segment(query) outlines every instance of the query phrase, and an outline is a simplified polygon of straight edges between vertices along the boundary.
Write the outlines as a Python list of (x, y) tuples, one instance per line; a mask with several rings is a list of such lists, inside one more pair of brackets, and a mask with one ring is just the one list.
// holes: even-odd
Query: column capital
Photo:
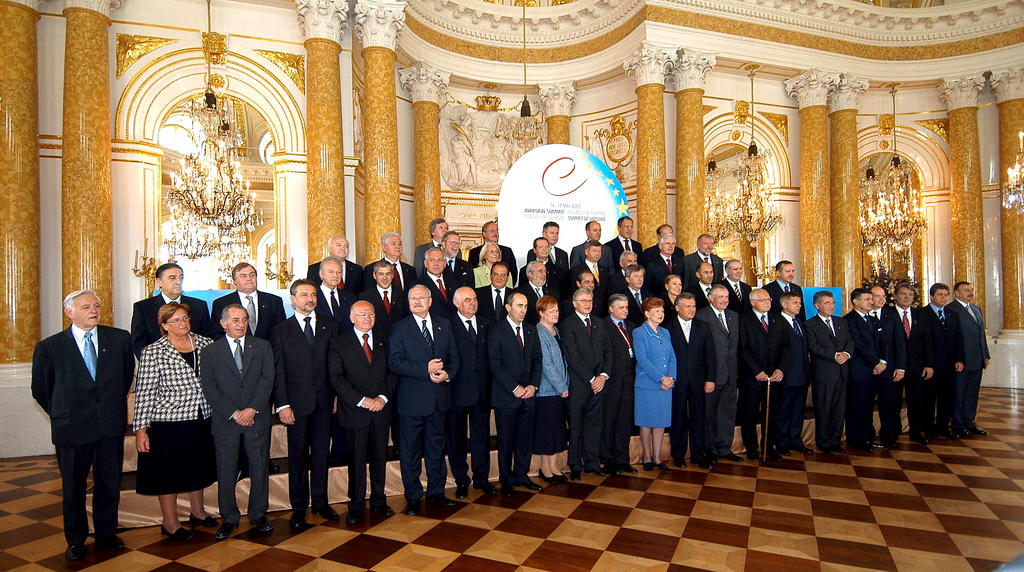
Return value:
[(859, 97), (868, 89), (869, 83), (866, 79), (849, 75), (845, 73), (838, 73), (835, 77), (831, 92), (828, 96), (829, 106), (829, 111), (832, 112), (843, 110), (857, 110)]
[(357, 0), (355, 7), (355, 19), (354, 32), (356, 37), (361, 41), (364, 48), (373, 47), (381, 47), (394, 51), (397, 44), (399, 32), (404, 27), (406, 1), (402, 0)]
[(38, 12), (40, 0), (7, 0), (14, 4), (22, 6), (30, 9), (30, 10)]
[(837, 74), (829, 72), (824, 72), (815, 68), (811, 68), (795, 77), (783, 81), (787, 93), (797, 100), (799, 109), (813, 106), (826, 105), (828, 94), (833, 90)]
[(945, 79), (937, 86), (940, 100), (946, 103), (948, 111), (969, 107), (976, 107), (978, 103), (978, 96), (984, 84), (984, 78), (979, 74), (964, 76), (959, 78)]
[(688, 89), (702, 89), (707, 76), (716, 63), (717, 53), (709, 52), (702, 52), (688, 48), (677, 48), (676, 57), (671, 67), (671, 72), (677, 92)]
[(991, 84), (998, 103), (1015, 99), (1024, 99), (1024, 68), (1019, 68), (994, 71), (992, 72), (989, 80)]
[(111, 10), (116, 9), (121, 6), (121, 0), (66, 0), (65, 5), (65, 9), (74, 8), (81, 8), (97, 12), (106, 16), (110, 15)]
[(623, 64), (623, 68), (626, 74), (634, 77), (637, 87), (649, 84), (658, 84), (664, 86), (666, 77), (672, 62), (672, 55), (670, 51), (662, 47), (644, 41), (641, 48), (632, 54)]
[(575, 83), (570, 81), (556, 84), (546, 85), (539, 85), (539, 96), (543, 112), (546, 117), (557, 116), (569, 116), (576, 101), (576, 94)]
[(344, 32), (347, 26), (348, 10), (348, 3), (344, 0), (297, 0), (296, 5), (297, 17), (301, 31), (306, 40), (316, 38), (330, 40), (340, 45), (344, 36)]
[(448, 85), (450, 78), (450, 73), (442, 72), (421, 61), (399, 71), (401, 84), (411, 95), (414, 103), (424, 101), (433, 102), (442, 105), (447, 101)]

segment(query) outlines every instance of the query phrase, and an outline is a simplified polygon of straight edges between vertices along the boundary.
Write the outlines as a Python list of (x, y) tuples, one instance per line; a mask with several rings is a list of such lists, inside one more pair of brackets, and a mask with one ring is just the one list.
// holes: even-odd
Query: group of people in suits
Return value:
[[(492, 220), (481, 229), (485, 242), (462, 260), (459, 237), (442, 218), (430, 222), (431, 242), (416, 246), (413, 266), (401, 261), (402, 238), (392, 231), (381, 236), (381, 259), (362, 267), (347, 260), (350, 245), (344, 236), (330, 237), (326, 256), (289, 287), (293, 316), (286, 319), (281, 297), (256, 290), (256, 268), (245, 261), (233, 268), (234, 291), (212, 302), (212, 319), (204, 301), (182, 295), (183, 270), (172, 262), (157, 268), (158, 294), (134, 304), (131, 332), (100, 326), (100, 301), (93, 291), (72, 291), (63, 302), (71, 327), (38, 343), (33, 361), (33, 396), (50, 416), (62, 479), (68, 560), (84, 558), (86, 475), (93, 469), (96, 550), (124, 548), (115, 533), (128, 392), (135, 378), (134, 428), (139, 458), (137, 490), (159, 497), (163, 534), (184, 541), (193, 535), (177, 521), (177, 495), (189, 496), (189, 525), (217, 527), (216, 539), (229, 538), (241, 519), (234, 495), (241, 457), (250, 478), (248, 517), (256, 531), (271, 532), (268, 510), (270, 429), (274, 416), (287, 427), (290, 527), (303, 529), (308, 511), (330, 521), (342, 518), (328, 503), (328, 455), (332, 440), (343, 438), (349, 458), (348, 524), (362, 520), (368, 497), (371, 510), (390, 517), (384, 491), (388, 438), (397, 449), (408, 516), (420, 513), (422, 503), (453, 505), (445, 492), (449, 467), (456, 484), (455, 498), (466, 498), (470, 485), (492, 496), (543, 488), (528, 476), (533, 455), (541, 456), (540, 477), (548, 483), (636, 471), (628, 450), (632, 428), (639, 426), (644, 470), (671, 471), (663, 461), (662, 438), (669, 432), (673, 463), (684, 468), (687, 460), (709, 470), (720, 459), (743, 462), (731, 447), (737, 422), (748, 459), (779, 460), (792, 452), (813, 453), (801, 436), (808, 390), (814, 403), (816, 445), (822, 454), (841, 454), (844, 429), (848, 446), (866, 450), (894, 445), (901, 432), (900, 407), (906, 393), (911, 439), (921, 443), (986, 433), (975, 425), (981, 374), (989, 359), (981, 311), (973, 302), (972, 284), (932, 285), (927, 307), (915, 308), (915, 289), (901, 285), (890, 308), (882, 288), (850, 292), (851, 311), (841, 318), (828, 290), (814, 293), (816, 315), (807, 320), (793, 262), (779, 261), (775, 280), (758, 289), (745, 282), (743, 262), (714, 255), (714, 238), (702, 234), (689, 255), (677, 246), (671, 225), (659, 226), (657, 243), (645, 249), (633, 238), (633, 219), (620, 217), (615, 238), (602, 244), (600, 223), (587, 222), (587, 240), (567, 252), (558, 246), (559, 224), (546, 222), (521, 268), (509, 248), (498, 243), (498, 224)], [(491, 413), (497, 429), (498, 488), (489, 482)], [(217, 481), (220, 522), (203, 507), (202, 489)], [(567, 450), (568, 478), (554, 459)], [(880, 426), (876, 432), (872, 417), (877, 402)]]

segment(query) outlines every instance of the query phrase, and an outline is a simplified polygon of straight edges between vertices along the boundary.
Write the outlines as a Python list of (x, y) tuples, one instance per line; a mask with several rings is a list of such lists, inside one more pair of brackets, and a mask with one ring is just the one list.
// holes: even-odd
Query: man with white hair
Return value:
[(363, 281), (362, 290), (366, 290), (375, 286), (372, 267), (378, 262), (385, 261), (392, 265), (394, 272), (391, 284), (404, 295), (417, 279), (417, 274), (413, 266), (401, 261), (402, 251), (402, 240), (399, 234), (395, 232), (385, 232), (381, 238), (381, 248), (382, 258), (365, 265), (363, 272)]
[[(363, 289), (363, 268), (354, 262), (347, 260), (350, 249), (350, 243), (344, 234), (337, 234), (330, 237), (327, 242), (327, 248), (328, 256), (343, 260), (341, 289), (357, 295)], [(320, 261), (309, 265), (306, 278), (312, 281), (318, 286), (321, 282), (320, 273)]]

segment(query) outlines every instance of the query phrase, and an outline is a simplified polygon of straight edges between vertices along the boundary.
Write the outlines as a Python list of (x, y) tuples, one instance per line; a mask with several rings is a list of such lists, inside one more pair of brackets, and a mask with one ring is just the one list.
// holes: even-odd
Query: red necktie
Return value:
[(766, 333), (769, 331), (769, 325), (765, 314), (761, 316), (761, 321), (764, 329)]
[(372, 364), (373, 358), (371, 349), (368, 343), (369, 337), (369, 333), (363, 333), (363, 342), (362, 346), (367, 359), (368, 363)]
[(592, 333), (591, 322), (589, 317), (588, 317), (584, 319), (586, 326), (588, 330), (588, 334)]
[(440, 292), (446, 303), (448, 302), (448, 295), (445, 289), (441, 279), (440, 278), (437, 280), (437, 284), (439, 288)]
[(344, 278), (340, 278), (339, 281), (339, 283), (336, 289), (343, 290), (345, 285), (344, 280)]
[(517, 340), (520, 346), (522, 352), (525, 354), (525, 348), (523, 340), (521, 333), (521, 326), (517, 326), (516, 329)]
[(670, 274), (673, 272), (672, 263), (670, 258), (667, 258), (666, 261), (667, 266)]
[(788, 293), (789, 291), (790, 293), (790, 288), (789, 284), (786, 284), (784, 288), (784, 292)]
[(390, 315), (391, 308), (391, 304), (389, 300), (388, 291), (384, 289), (383, 294), (383, 303), (387, 314)]
[(911, 326), (908, 315), (910, 310), (904, 310), (902, 322), (906, 337), (909, 339), (911, 334)]
[(631, 251), (630, 240), (627, 239), (623, 241), (624, 245), (624, 250), (627, 251)]
[(403, 286), (401, 276), (401, 270), (400, 263), (393, 264), (394, 276), (394, 280), (398, 289), (403, 289)]

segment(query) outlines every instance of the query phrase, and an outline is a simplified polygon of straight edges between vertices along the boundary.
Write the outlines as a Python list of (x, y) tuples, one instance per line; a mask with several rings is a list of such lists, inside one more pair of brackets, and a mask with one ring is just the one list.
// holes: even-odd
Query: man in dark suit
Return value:
[(677, 374), (672, 396), (671, 454), (677, 466), (684, 467), (688, 436), (691, 462), (710, 470), (715, 461), (707, 441), (706, 396), (714, 391), (717, 377), (717, 365), (710, 330), (703, 322), (694, 319), (697, 310), (693, 295), (683, 291), (675, 301), (676, 320), (669, 320), (665, 327), (669, 330), (677, 361)]
[(946, 306), (950, 312), (958, 311), (963, 347), (963, 370), (956, 372), (952, 422), (952, 432), (964, 438), (970, 433), (987, 436), (987, 432), (975, 424), (982, 375), (990, 360), (983, 314), (980, 307), (972, 302), (974, 298), (974, 287), (970, 282), (956, 282), (953, 291), (955, 300)]
[[(766, 415), (774, 411), (778, 414), (781, 391), (779, 383), (784, 377), (782, 366), (788, 362), (790, 350), (780, 317), (770, 313), (771, 299), (765, 290), (759, 288), (751, 291), (749, 298), (752, 310), (740, 315), (740, 345), (738, 354), (740, 359), (739, 380), (739, 415), (741, 419), (741, 433), (748, 460), (758, 460), (759, 448), (764, 451), (766, 459), (777, 461), (783, 460), (773, 448), (779, 437), (774, 423), (765, 421)], [(757, 433), (757, 423), (762, 423), (760, 444)], [(775, 384), (770, 392), (768, 384)]]
[(552, 296), (558, 299), (558, 292), (547, 283), (547, 268), (545, 264), (539, 261), (531, 261), (525, 266), (527, 279), (519, 284), (518, 291), (523, 293), (527, 299), (527, 313), (524, 321), (532, 325), (536, 325), (539, 320), (539, 315), (536, 308), (537, 301), (542, 297), (546, 295)]
[[(492, 242), (496, 244), (499, 242), (499, 230), (497, 221), (489, 221), (483, 225), (481, 229), (482, 239), (485, 242)], [(510, 271), (514, 271), (519, 268), (517, 264), (516, 258), (511, 248), (498, 244), (501, 254), (501, 260), (509, 265)], [(476, 267), (480, 261), (481, 245), (475, 247), (469, 251), (469, 257), (468, 261), (472, 267)]]
[(434, 218), (429, 224), (430, 241), (416, 246), (414, 250), (413, 261), (413, 266), (416, 272), (417, 276), (422, 276), (424, 269), (424, 262), (427, 249), (432, 247), (441, 248), (443, 236), (449, 231), (449, 227), (444, 218)]
[(710, 298), (710, 305), (697, 311), (696, 318), (707, 324), (714, 346), (717, 373), (714, 391), (706, 396), (708, 427), (708, 442), (712, 454), (719, 458), (741, 463), (743, 459), (733, 453), (732, 446), (734, 439), (736, 422), (737, 400), (739, 330), (739, 316), (728, 308), (728, 291), (726, 287), (719, 284), (713, 287)]
[(373, 287), (374, 283), (371, 267), (378, 262), (384, 261), (392, 265), (394, 272), (392, 284), (404, 296), (408, 289), (416, 282), (417, 274), (414, 267), (400, 260), (402, 253), (402, 243), (401, 238), (396, 232), (387, 232), (382, 235), (381, 244), (382, 258), (367, 265), (363, 272), (363, 290)]
[[(897, 289), (895, 295), (896, 306), (895, 311), (898, 326), (897, 343), (904, 343), (904, 354), (906, 358), (906, 368), (903, 380), (906, 390), (910, 439), (921, 444), (928, 444), (926, 433), (931, 429), (927, 412), (921, 407), (922, 403), (934, 403), (934, 359), (931, 332), (926, 313), (928, 310), (921, 308), (911, 308), (916, 296), (915, 288), (902, 283)], [(899, 417), (901, 407), (902, 395), (897, 394), (893, 396), (894, 402), (890, 404), (890, 414), (896, 416), (889, 422), (900, 431), (903, 423)], [(929, 391), (933, 397), (927, 398), (921, 395)]]
[(638, 265), (637, 253), (630, 251), (625, 251), (616, 259), (616, 263), (612, 268), (611, 277), (609, 280), (609, 293), (624, 293), (627, 287), (626, 278), (626, 270), (629, 266)]
[(659, 236), (658, 250), (649, 257), (645, 265), (645, 282), (654, 295), (661, 297), (666, 296), (666, 289), (664, 283), (667, 276), (671, 274), (678, 274), (683, 272), (683, 255), (675, 248), (676, 238), (670, 233), (666, 233)]
[(526, 314), (526, 296), (516, 291), (506, 305), (507, 318), (491, 326), (489, 333), (488, 360), (492, 377), (491, 405), (494, 409), (498, 446), (499, 477), (502, 496), (513, 496), (516, 484), (531, 490), (538, 491), (542, 488), (527, 477), (532, 455), (534, 420), (534, 397), (540, 384), (542, 369), (542, 353), (536, 326), (522, 322)]
[(870, 314), (872, 304), (870, 291), (862, 288), (855, 288), (850, 295), (852, 310), (844, 316), (854, 343), (854, 353), (850, 365), (850, 380), (847, 397), (846, 430), (848, 446), (865, 451), (885, 447), (874, 441), (875, 433), (873, 422), (874, 399), (880, 385), (885, 382), (883, 375), (887, 368), (886, 361), (889, 355), (889, 336), (885, 335), (882, 327)]
[(127, 417), (126, 395), (132, 383), (135, 364), (129, 332), (100, 325), (100, 299), (91, 290), (80, 290), (69, 293), (63, 303), (65, 314), (71, 322), (70, 327), (37, 343), (33, 355), (31, 388), (33, 397), (50, 418), (52, 440), (62, 481), (62, 514), (67, 547), (64, 558), (72, 562), (85, 557), (84, 543), (90, 532), (86, 504), (87, 482), (91, 467), (93, 476), (93, 516), (96, 550), (124, 549), (124, 542), (116, 536), (124, 437)]
[[(363, 289), (363, 268), (354, 262), (347, 260), (350, 248), (348, 239), (343, 235), (339, 234), (333, 236), (328, 240), (327, 247), (328, 255), (343, 261), (340, 286), (343, 290), (356, 294)], [(320, 271), (320, 261), (309, 265), (307, 272), (307, 279), (311, 281), (317, 286), (321, 284)]]
[(357, 300), (355, 295), (340, 288), (340, 274), (343, 261), (332, 257), (327, 257), (321, 263), (320, 271), (321, 275), (321, 283), (317, 289), (317, 302), (315, 310), (318, 316), (322, 316), (338, 322), (340, 330), (352, 327), (348, 316), (351, 305)]
[(371, 274), (375, 280), (373, 286), (365, 290), (359, 295), (359, 299), (368, 301), (374, 306), (375, 318), (374, 329), (386, 339), (394, 323), (400, 320), (408, 314), (408, 308), (405, 296), (393, 286), (394, 269), (392, 265), (383, 261), (379, 261), (371, 267)]
[(362, 518), (366, 503), (366, 484), (367, 462), (370, 463), (370, 509), (388, 518), (395, 513), (386, 503), (385, 488), (387, 438), (393, 415), (392, 399), (396, 383), (396, 377), (388, 371), (387, 339), (375, 328), (375, 311), (369, 302), (361, 300), (352, 305), (350, 318), (354, 325), (353, 329), (341, 332), (330, 340), (328, 366), (331, 384), (338, 397), (337, 411), (340, 424), (346, 429), (347, 447), (350, 453), (348, 487), (349, 502), (346, 523), (350, 525), (358, 523)]
[(539, 237), (533, 240), (533, 248), (528, 255), (528, 263), (521, 268), (519, 274), (518, 284), (523, 284), (528, 280), (527, 271), (530, 262), (535, 260), (541, 262), (545, 265), (548, 286), (554, 291), (560, 294), (563, 292), (564, 282), (571, 280), (568, 275), (568, 269), (562, 270), (550, 255), (550, 245), (544, 237)]
[(638, 471), (630, 463), (629, 447), (630, 435), (633, 423), (634, 401), (634, 390), (636, 359), (633, 347), (633, 331), (638, 325), (628, 319), (629, 307), (627, 297), (622, 294), (613, 294), (609, 299), (609, 317), (603, 321), (608, 334), (612, 357), (608, 379), (603, 390), (605, 403), (603, 432), (601, 440), (600, 455), (605, 473), (612, 474), (618, 472), (634, 473)]
[(644, 287), (645, 279), (645, 270), (640, 266), (635, 264), (626, 268), (626, 279), (625, 288), (617, 293), (625, 295), (628, 303), (628, 320), (635, 324), (639, 324), (643, 322), (645, 318), (642, 308), (643, 301), (653, 295)]
[[(447, 418), (447, 432), (448, 460), (456, 485), (456, 498), (467, 498), (470, 481), (467, 453), (471, 455), (473, 483), (474, 487), (494, 496), (499, 492), (488, 482), (490, 467), (490, 452), (489, 448), (491, 407), (490, 400), (491, 383), (488, 363), (488, 330), (493, 323), (479, 315), (477, 293), (472, 288), (464, 286), (455, 291), (454, 300), (457, 310), (453, 318), (452, 330), (460, 358), (459, 372), (451, 381), (453, 402)], [(470, 434), (467, 448), (467, 428)]]
[(781, 366), (783, 373), (781, 399), (776, 420), (778, 432), (778, 441), (775, 447), (776, 452), (783, 456), (789, 455), (791, 450), (808, 455), (814, 451), (805, 446), (801, 436), (805, 414), (806, 399), (810, 378), (809, 374), (810, 366), (806, 332), (798, 316), (802, 311), (802, 301), (795, 292), (783, 293), (780, 300), (782, 324), (787, 335), (786, 342), (790, 348), (789, 360)]
[(834, 316), (835, 302), (833, 295), (825, 289), (814, 293), (814, 304), (818, 314), (804, 323), (810, 357), (810, 373), (815, 416), (815, 439), (818, 449), (825, 454), (845, 454), (841, 441), (845, 421), (846, 393), (849, 376), (848, 362), (855, 349), (846, 321), (838, 316)]
[(327, 368), (329, 339), (338, 334), (338, 323), (332, 319), (316, 315), (317, 287), (309, 280), (301, 279), (293, 282), (290, 288), (291, 302), (295, 312), (293, 317), (275, 326), (270, 339), (274, 354), (275, 374), (273, 398), (280, 420), (287, 428), (289, 488), (289, 499), (292, 511), (290, 527), (297, 530), (304, 528), (306, 512), (312, 503), (312, 512), (328, 520), (339, 520), (339, 515), (329, 506), (327, 490), (331, 419), (335, 404), (335, 397), (330, 385)]
[(172, 262), (161, 265), (156, 271), (156, 286), (159, 291), (156, 295), (139, 301), (134, 304), (131, 322), (131, 341), (134, 354), (138, 359), (144, 347), (160, 339), (161, 334), (157, 319), (158, 310), (164, 305), (171, 302), (182, 303), (188, 305), (192, 331), (204, 335), (210, 332), (210, 315), (205, 301), (182, 294), (183, 270), (178, 264)]
[[(565, 292), (564, 283), (570, 280), (570, 269), (568, 253), (564, 250), (556, 246), (559, 239), (560, 228), (557, 222), (549, 221), (544, 223), (542, 233), (542, 237), (547, 241), (549, 246), (548, 257), (558, 270), (558, 279), (560, 280), (558, 287), (561, 292)], [(535, 250), (527, 254), (527, 262), (535, 259), (540, 255)], [(550, 266), (549, 269), (549, 281), (552, 280), (552, 274)]]
[(709, 299), (713, 285), (713, 275), (714, 271), (711, 264), (707, 263), (699, 263), (696, 272), (694, 276), (694, 280), (688, 288), (684, 288), (684, 291), (689, 292), (694, 295), (695, 300), (698, 310), (702, 309), (710, 305)]
[[(780, 260), (775, 267), (777, 279), (765, 285), (764, 288), (769, 294), (772, 300), (771, 312), (778, 315), (782, 310), (780, 301), (783, 293), (790, 292), (794, 292), (803, 300), (802, 287), (792, 282), (795, 275), (795, 266), (791, 261), (785, 260)], [(796, 317), (802, 321), (806, 321), (805, 312), (801, 305), (800, 312)]]
[(889, 349), (886, 371), (882, 375), (883, 381), (878, 384), (878, 410), (880, 422), (879, 437), (882, 444), (890, 447), (894, 446), (902, 430), (901, 410), (903, 397), (903, 380), (906, 370), (906, 345), (901, 326), (893, 309), (887, 305), (886, 290), (880, 286), (875, 286), (870, 289), (872, 296), (872, 309), (871, 314), (882, 327)]
[[(570, 268), (574, 267), (585, 262), (586, 258), (585, 249), (589, 241), (600, 241), (602, 229), (600, 223), (596, 221), (589, 221), (585, 226), (586, 239), (580, 244), (573, 247), (570, 252), (569, 261)], [(611, 254), (611, 250), (607, 245), (603, 245), (599, 263), (602, 267), (611, 268), (613, 259)]]
[(455, 310), (453, 299), (454, 293), (458, 286), (455, 278), (446, 265), (443, 249), (435, 247), (426, 249), (423, 270), (417, 283), (427, 287), (431, 295), (430, 314), (435, 317), (449, 319)]
[(751, 306), (748, 299), (752, 288), (749, 284), (743, 282), (744, 272), (744, 267), (742, 262), (737, 259), (731, 259), (726, 261), (724, 266), (725, 278), (717, 282), (727, 287), (729, 292), (729, 304), (728, 308), (738, 314), (751, 311)]
[[(478, 302), (479, 314), (490, 323), (495, 323), (505, 318), (505, 306), (513, 291), (508, 285), (509, 273), (509, 268), (502, 260), (493, 264), (490, 270), (490, 285), (480, 287), (475, 289), (476, 298)], [(543, 264), (538, 266), (543, 268)]]
[(274, 529), (264, 514), (268, 511), (270, 429), (272, 412), (270, 404), (274, 383), (275, 370), (272, 344), (249, 334), (248, 317), (242, 305), (232, 304), (225, 308), (220, 318), (226, 336), (201, 351), (202, 364), (200, 380), (204, 395), (212, 410), (212, 432), (215, 450), (218, 481), (218, 502), (222, 523), (215, 536), (217, 540), (227, 539), (239, 522), (240, 514), (236, 501), (235, 487), (240, 443), (244, 449), (248, 462), (250, 484), (248, 508), (248, 518), (257, 531), (267, 533)]
[[(638, 256), (638, 263), (646, 267), (660, 253), (660, 238), (666, 234), (674, 234), (673, 226), (666, 224), (662, 224), (657, 228), (656, 233), (658, 238), (657, 242), (643, 250)], [(680, 260), (686, 255), (682, 248), (674, 247), (669, 253), (678, 256)], [(680, 269), (675, 272), (677, 274), (683, 271), (680, 265)]]
[[(423, 464), (426, 468), (428, 482), (426, 497), (427, 503), (450, 506), (455, 503), (443, 494), (447, 476), (443, 453), (445, 442), (445, 416), (452, 403), (450, 377), (458, 374), (460, 362), (455, 340), (449, 320), (431, 315), (432, 296), (428, 287), (419, 284), (411, 287), (408, 296), (410, 315), (395, 325), (390, 335), (388, 363), (390, 370), (398, 376), (397, 391), (397, 410), (400, 428), (400, 457), (402, 478), (407, 505), (405, 513), (411, 516), (419, 513), (424, 491), (420, 479)], [(427, 251), (427, 259), (441, 251)]]
[(934, 366), (934, 393), (928, 393), (926, 388), (919, 397), (921, 411), (926, 417), (927, 437), (933, 440), (941, 437), (954, 440), (959, 439), (959, 434), (952, 433), (950, 429), (955, 391), (954, 381), (956, 373), (963, 370), (963, 345), (961, 329), (959, 324), (960, 314), (954, 311), (950, 312), (946, 308), (950, 301), (950, 289), (945, 283), (934, 283), (929, 290), (930, 300), (925, 313), (927, 317), (933, 346)]
[[(221, 297), (215, 300), (212, 305), (212, 316), (219, 316), (225, 307), (233, 303), (241, 304), (246, 310), (249, 317), (250, 332), (255, 336), (265, 340), (269, 340), (274, 327), (285, 320), (283, 302), (279, 296), (257, 290), (257, 273), (255, 267), (247, 262), (241, 262), (232, 269), (232, 279), (236, 287), (236, 292)], [(209, 332), (211, 338), (218, 339), (225, 334), (218, 320), (211, 323)]]
[(713, 273), (711, 282), (717, 282), (723, 279), (724, 275), (723, 260), (713, 252), (716, 240), (708, 234), (701, 234), (696, 241), (696, 251), (684, 256), (684, 268), (683, 272), (684, 284), (684, 290), (691, 288), (698, 280), (696, 274), (700, 265), (706, 263), (711, 265)]
[(617, 236), (605, 243), (605, 247), (609, 249), (610, 259), (612, 262), (607, 263), (608, 267), (612, 267), (612, 264), (618, 262), (620, 257), (623, 252), (633, 252), (639, 256), (643, 251), (641, 244), (633, 239), (634, 227), (634, 222), (632, 218), (628, 216), (622, 216), (617, 221)]
[(463, 286), (474, 287), (475, 279), (472, 267), (469, 262), (461, 259), (461, 237), (456, 231), (449, 231), (442, 237), (441, 245), (447, 270), (451, 272), (454, 280), (454, 289)]
[(603, 246), (596, 240), (586, 242), (584, 262), (572, 268), (571, 275), (575, 277), (581, 272), (588, 271), (595, 277), (595, 283), (592, 289), (594, 312), (598, 317), (605, 316), (607, 308), (608, 288), (610, 273), (609, 269), (601, 265), (599, 260)]

